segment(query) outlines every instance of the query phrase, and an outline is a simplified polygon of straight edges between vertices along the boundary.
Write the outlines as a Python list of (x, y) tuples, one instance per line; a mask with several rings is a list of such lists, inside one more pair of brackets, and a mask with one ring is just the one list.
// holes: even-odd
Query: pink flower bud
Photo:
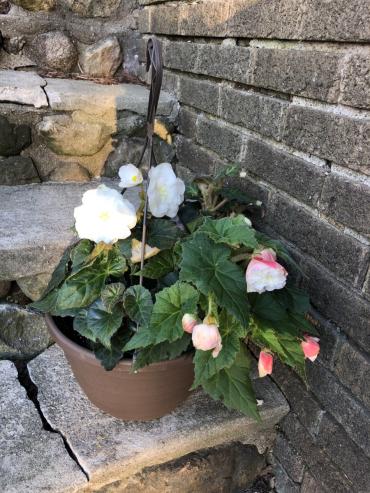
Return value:
[(264, 351), (261, 351), (259, 356), (258, 369), (260, 378), (261, 377), (272, 374), (273, 368), (273, 358), (272, 354), (269, 353)]
[(182, 319), (182, 326), (184, 331), (190, 334), (192, 334), (193, 330), (197, 323), (197, 320), (193, 315), (189, 314), (185, 314)]
[(218, 356), (222, 348), (222, 340), (217, 325), (211, 324), (203, 324), (205, 323), (197, 325), (193, 328), (192, 339), (194, 347), (199, 350), (206, 351), (213, 349), (212, 355), (215, 359)]
[(253, 292), (262, 293), (266, 291), (272, 291), (276, 289), (281, 289), (285, 286), (288, 273), (283, 266), (276, 262), (276, 253), (271, 249), (265, 249), (253, 257), (248, 266), (246, 272), (247, 292)]
[(305, 340), (301, 342), (301, 346), (304, 353), (305, 357), (311, 361), (315, 361), (320, 351), (319, 339), (308, 335), (304, 335)]

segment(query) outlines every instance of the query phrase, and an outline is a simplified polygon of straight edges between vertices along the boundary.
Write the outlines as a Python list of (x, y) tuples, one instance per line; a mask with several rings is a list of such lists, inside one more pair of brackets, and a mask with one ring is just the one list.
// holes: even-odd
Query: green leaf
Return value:
[(114, 245), (113, 249), (108, 252), (106, 267), (107, 271), (107, 276), (119, 277), (123, 275), (127, 270), (127, 261), (122, 255), (118, 247)]
[(82, 309), (77, 315), (74, 319), (73, 322), (73, 329), (80, 334), (80, 335), (93, 342), (96, 342), (96, 336), (94, 332), (90, 329), (89, 328), (87, 324), (87, 309)]
[(305, 360), (303, 351), (301, 347), (301, 340), (295, 335), (290, 333), (288, 328), (284, 331), (283, 325), (278, 331), (274, 326), (274, 323), (270, 321), (265, 321), (257, 318), (256, 317), (252, 333), (252, 339), (260, 348), (267, 347), (280, 358), (282, 362), (292, 367), (305, 379)]
[(219, 306), (225, 308), (235, 316), (241, 323), (246, 328), (249, 322), (249, 306), (247, 298), (246, 284), (244, 272), (236, 265), (229, 260), (230, 253), (230, 249), (224, 245), (216, 244), (204, 234), (197, 233), (194, 237), (183, 244), (183, 254), (180, 266), (180, 279), (194, 283), (201, 292), (206, 295), (213, 293)]
[(246, 329), (232, 316), (231, 317), (224, 308), (219, 317), (219, 329), (222, 340), (222, 350), (215, 359), (212, 355), (212, 351), (205, 351), (197, 350), (194, 357), (195, 371), (195, 379), (193, 389), (200, 385), (203, 380), (207, 380), (224, 368), (227, 368), (232, 366), (240, 349), (241, 340), (245, 338), (247, 333)]
[(288, 314), (288, 310), (287, 306), (282, 297), (277, 295), (276, 292), (263, 292), (265, 293), (254, 295), (254, 294), (249, 296), (249, 300), (250, 299), (255, 301), (251, 301), (252, 308), (252, 312), (256, 314), (259, 317), (272, 321), (284, 320)]
[(159, 218), (150, 220), (148, 225), (147, 242), (151, 247), (156, 247), (162, 250), (170, 249), (175, 243), (182, 235), (182, 231), (177, 227), (175, 223), (169, 220), (165, 219), (157, 219)]
[(196, 313), (197, 305), (199, 298), (198, 292), (189, 284), (182, 282), (178, 282), (170, 287), (164, 289), (156, 295), (156, 301), (154, 305), (150, 322), (150, 326), (153, 336), (153, 343), (156, 344), (166, 341), (172, 342), (182, 337), (184, 333), (182, 326), (182, 319), (185, 313)]
[(172, 250), (164, 250), (149, 260), (142, 271), (137, 272), (135, 275), (142, 275), (146, 278), (151, 279), (159, 279), (170, 273), (174, 271), (176, 266), (176, 257)]
[(136, 358), (134, 362), (134, 370), (137, 370), (143, 367), (156, 362), (170, 360), (174, 359), (182, 355), (186, 351), (189, 346), (191, 340), (191, 336), (187, 333), (183, 333), (182, 337), (173, 342), (165, 341), (159, 344), (145, 348), (139, 351)]
[(123, 295), (125, 288), (125, 284), (117, 282), (119, 283), (112, 283), (104, 287), (101, 293), (101, 298), (105, 309), (109, 312), (111, 312), (114, 306), (120, 301), (122, 301)]
[(221, 370), (208, 380), (202, 381), (202, 386), (207, 393), (213, 398), (217, 400), (221, 400), (229, 409), (235, 409), (243, 413), (252, 417), (258, 421), (261, 421), (257, 407), (256, 399), (250, 377), (250, 364), (248, 355), (245, 346), (243, 345), (232, 366)]
[(151, 295), (149, 291), (145, 288), (139, 285), (136, 285), (129, 288), (125, 293), (123, 302), (125, 310), (130, 319), (137, 323), (140, 326), (144, 327), (148, 325), (152, 313), (153, 307), (153, 303)]
[(120, 240), (117, 242), (117, 246), (119, 249), (121, 254), (129, 261), (132, 255), (131, 253), (132, 251), (132, 239), (130, 238), (126, 238), (128, 239)]
[(123, 357), (123, 351), (122, 349), (125, 343), (130, 336), (130, 331), (125, 329), (121, 329), (112, 337), (111, 344), (111, 348), (109, 349), (101, 345), (97, 345), (94, 350), (94, 353), (96, 357), (101, 363), (105, 370), (110, 371), (116, 366)]
[(72, 250), (70, 255), (72, 263), (72, 271), (77, 272), (89, 258), (90, 255), (93, 249), (93, 245), (90, 241), (85, 239), (80, 241)]
[(255, 231), (245, 222), (245, 218), (242, 214), (234, 217), (227, 217), (215, 220), (215, 219), (206, 218), (203, 224), (198, 231), (206, 234), (216, 243), (225, 243), (232, 246), (237, 246), (242, 245), (252, 250), (258, 246), (258, 243), (255, 237)]
[(106, 311), (101, 299), (94, 302), (87, 310), (86, 319), (87, 328), (92, 334), (94, 338), (93, 340), (99, 340), (106, 348), (111, 349), (111, 338), (121, 326), (123, 318), (123, 311), (121, 307), (117, 305), (113, 308), (111, 312)]
[(153, 344), (153, 333), (149, 327), (143, 327), (138, 330), (125, 345), (124, 350), (125, 352), (137, 349), (145, 348)]
[(68, 270), (68, 266), (70, 259), (71, 248), (67, 248), (54, 271), (46, 289), (42, 296), (44, 297), (54, 289), (58, 287), (62, 282), (66, 278)]

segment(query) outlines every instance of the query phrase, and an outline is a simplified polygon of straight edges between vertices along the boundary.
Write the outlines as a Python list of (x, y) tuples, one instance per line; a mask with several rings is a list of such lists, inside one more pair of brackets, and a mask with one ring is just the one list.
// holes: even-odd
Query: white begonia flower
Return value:
[(137, 167), (132, 164), (128, 164), (120, 167), (118, 174), (121, 180), (119, 186), (122, 188), (130, 188), (138, 185), (143, 182), (143, 176), (141, 172)]
[(177, 178), (170, 163), (162, 163), (151, 169), (149, 173), (148, 201), (150, 212), (156, 217), (160, 218), (166, 216), (173, 218), (177, 215), (180, 204), (184, 201), (185, 184), (181, 179)]
[(131, 229), (135, 227), (137, 222), (135, 207), (127, 200), (123, 198), (119, 192), (104, 185), (100, 185), (98, 188), (85, 192), (82, 199), (82, 205), (74, 209), (75, 225), (78, 235), (80, 239), (88, 239), (97, 243), (102, 242), (109, 244), (128, 237), (131, 235)]

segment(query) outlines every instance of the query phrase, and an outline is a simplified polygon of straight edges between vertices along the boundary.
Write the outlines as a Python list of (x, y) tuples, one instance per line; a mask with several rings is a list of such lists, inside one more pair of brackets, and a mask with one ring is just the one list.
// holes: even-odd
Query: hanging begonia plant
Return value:
[[(224, 186), (225, 178), (236, 170), (226, 169), (216, 177), (198, 179), (186, 187), (183, 181), (177, 177), (169, 163), (163, 163), (149, 170), (147, 197), (148, 211), (145, 206), (145, 184), (140, 170), (131, 164), (122, 166), (119, 173), (121, 187), (136, 190), (138, 200), (135, 205), (118, 191), (105, 185), (86, 192), (74, 213), (76, 230), (80, 240), (66, 251), (53, 275), (45, 295), (33, 307), (57, 317), (72, 317), (74, 331), (83, 345), (93, 351), (106, 370), (112, 370), (122, 358), (133, 358), (133, 372), (155, 362), (176, 358), (186, 352), (193, 352), (195, 376), (193, 388), (201, 386), (211, 396), (229, 407), (258, 418), (258, 411), (250, 376), (251, 360), (247, 347), (249, 341), (261, 349), (258, 366), (261, 377), (272, 373), (274, 357), (293, 368), (304, 378), (306, 357), (313, 361), (320, 350), (314, 329), (306, 317), (309, 307), (308, 297), (291, 283), (289, 271), (295, 264), (282, 245), (254, 229), (246, 213), (255, 203), (240, 190)], [(142, 242), (144, 216), (145, 220), (145, 246)]]

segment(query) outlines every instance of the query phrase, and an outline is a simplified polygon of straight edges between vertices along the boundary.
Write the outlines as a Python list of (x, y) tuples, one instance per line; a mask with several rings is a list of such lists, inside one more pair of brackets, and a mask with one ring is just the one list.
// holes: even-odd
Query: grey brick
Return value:
[(354, 486), (336, 466), (323, 451), (314, 441), (300, 423), (298, 419), (290, 413), (283, 421), (281, 426), (284, 433), (297, 451), (299, 452), (309, 469), (310, 473), (321, 486), (323, 491), (346, 493), (350, 491), (354, 491)]
[(180, 133), (187, 137), (192, 138), (196, 138), (196, 127), (198, 115), (196, 112), (189, 108), (181, 106), (179, 114), (179, 120), (178, 129)]
[(163, 77), (162, 89), (178, 97), (179, 97), (179, 76), (167, 70), (164, 70)]
[(172, 2), (158, 6), (154, 5), (140, 12), (139, 25), (141, 32), (193, 36), (265, 38), (292, 39), (358, 41), (367, 41), (370, 36), (370, 15), (366, 4), (361, 0), (353, 0), (347, 3), (340, 0), (333, 0), (329, 3), (324, 3), (320, 0), (282, 0), (278, 2), (251, 2), (247, 0), (219, 0), (210, 3), (206, 1), (197, 3)]
[(289, 476), (284, 468), (279, 462), (276, 462), (274, 466), (275, 480), (275, 489), (277, 493), (299, 493), (300, 490), (299, 485), (296, 485)]
[(290, 94), (331, 102), (337, 102), (339, 95), (340, 74), (338, 69), (339, 63), (343, 55), (321, 51), (289, 49), (277, 49), (253, 48), (252, 54), (253, 60), (252, 76), (250, 82), (251, 85), (262, 87)]
[(323, 418), (317, 438), (317, 444), (324, 449), (331, 459), (348, 477), (356, 486), (357, 493), (365, 493), (370, 491), (370, 459), (366, 457), (362, 451), (350, 438), (339, 424), (327, 413)]
[(217, 115), (218, 110), (219, 92), (219, 85), (211, 82), (188, 77), (180, 76), (179, 80), (180, 82), (179, 98), (180, 102), (215, 115)]
[(318, 363), (312, 365), (308, 365), (308, 380), (312, 391), (319, 399), (325, 408), (327, 408), (335, 418), (343, 427), (357, 445), (364, 451), (367, 456), (370, 456), (370, 415), (366, 409), (358, 403), (351, 393), (341, 386), (337, 377), (330, 372)]
[(282, 434), (279, 434), (276, 440), (273, 451), (274, 456), (288, 473), (290, 478), (295, 482), (301, 483), (303, 477), (304, 467), (304, 463), (302, 458), (299, 453), (295, 451), (293, 447)]
[(235, 130), (228, 125), (221, 121), (207, 118), (203, 116), (200, 116), (197, 123), (197, 139), (200, 144), (214, 151), (222, 158), (233, 163), (237, 163), (241, 161), (241, 153), (245, 140), (246, 140), (242, 133)]
[(305, 271), (306, 277), (302, 279), (302, 287), (306, 289), (310, 295), (313, 304), (323, 315), (332, 320), (361, 346), (365, 351), (369, 351), (370, 345), (370, 332), (369, 328), (370, 312), (370, 302), (367, 301), (358, 294), (333, 278), (329, 271), (322, 266), (300, 255), (297, 260), (304, 271)]
[(245, 159), (245, 164), (250, 173), (259, 177), (280, 189), (290, 193), (296, 198), (312, 206), (316, 205), (319, 198), (326, 174), (325, 168), (313, 164), (257, 139), (249, 139), (248, 144), (247, 153)]
[(186, 72), (186, 71), (198, 74), (207, 75), (218, 78), (246, 83), (249, 81), (250, 49), (245, 47), (237, 46), (228, 46), (212, 43), (169, 42), (166, 46), (164, 58), (164, 63), (166, 67), (179, 70)]
[(310, 255), (323, 264), (339, 277), (356, 286), (362, 286), (368, 263), (370, 248), (351, 236), (347, 235), (299, 206), (276, 193), (273, 206), (268, 209), (267, 222), (282, 236), (296, 245), (304, 252)]
[(216, 167), (222, 167), (226, 165), (226, 163), (222, 162), (218, 156), (214, 153), (194, 144), (191, 140), (179, 135), (176, 139), (177, 156), (180, 165), (188, 168), (195, 173), (196, 176), (207, 176), (214, 174)]
[(317, 482), (308, 472), (306, 472), (302, 483), (300, 493), (322, 493), (325, 491), (322, 485)]
[(353, 54), (346, 60), (342, 84), (342, 90), (340, 100), (343, 103), (351, 106), (363, 108), (370, 108), (370, 81), (369, 58), (369, 54)]
[(221, 105), (220, 116), (224, 119), (230, 122), (260, 133), (265, 136), (272, 137), (279, 141), (284, 118), (284, 114), (289, 104), (277, 99), (255, 93), (226, 87), (221, 89)]
[(368, 137), (370, 130), (370, 119), (356, 118), (338, 115), (334, 113), (299, 105), (291, 105), (287, 112), (286, 123), (282, 140), (289, 145), (297, 149), (343, 165), (357, 168), (361, 167), (365, 168), (370, 165), (370, 141)]
[(273, 378), (287, 399), (290, 405), (292, 411), (298, 415), (301, 422), (312, 435), (315, 435), (319, 427), (324, 411), (322, 407), (314, 397), (309, 393), (304, 384), (290, 369), (278, 362), (276, 362), (274, 369)]
[(342, 343), (345, 339), (345, 336), (341, 333), (339, 329), (322, 317), (316, 310), (312, 309), (310, 313), (315, 322), (317, 323), (316, 328), (319, 334), (320, 342), (320, 352), (317, 360), (330, 369), (332, 369), (334, 360), (336, 360), (339, 349)]
[(342, 342), (340, 350), (334, 363), (334, 370), (343, 384), (360, 400), (370, 409), (370, 356), (363, 354), (354, 346), (349, 342)]
[(337, 171), (332, 171), (325, 181), (320, 202), (322, 210), (328, 215), (338, 222), (348, 226), (361, 233), (366, 235), (370, 235), (370, 183), (353, 178)]
[(195, 43), (189, 42), (182, 42), (171, 41), (163, 43), (163, 62), (165, 67), (172, 69), (180, 70), (183, 72), (194, 72), (198, 62), (198, 57), (199, 45)]

